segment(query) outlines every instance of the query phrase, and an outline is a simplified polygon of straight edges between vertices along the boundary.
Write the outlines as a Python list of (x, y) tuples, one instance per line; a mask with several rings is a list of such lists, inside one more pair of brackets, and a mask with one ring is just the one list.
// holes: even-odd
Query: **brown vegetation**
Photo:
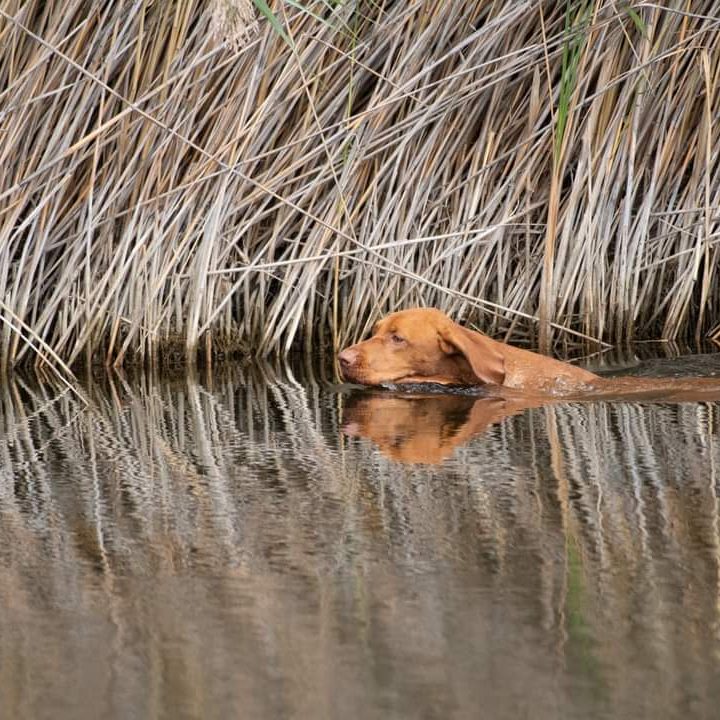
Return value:
[(718, 32), (719, 2), (660, 4), (611, 0), (556, 2), (305, 2), (305, 9), (277, 1), (270, 4), (287, 37), (263, 19), (253, 35), (222, 43), (214, 29), (234, 26), (217, 18), (218, 5), (190, 0), (128, 4), (74, 0), (11, 0), (0, 7), (0, 355), (3, 370), (32, 357), (70, 365), (88, 361), (156, 363), (168, 339), (194, 357), (217, 348), (282, 355), (303, 338), (307, 345), (340, 344), (366, 331), (372, 318), (406, 304), (434, 305), (493, 334), (548, 345), (557, 334), (538, 317), (582, 335), (614, 342), (639, 336), (669, 338), (720, 334), (718, 255), (720, 71)]

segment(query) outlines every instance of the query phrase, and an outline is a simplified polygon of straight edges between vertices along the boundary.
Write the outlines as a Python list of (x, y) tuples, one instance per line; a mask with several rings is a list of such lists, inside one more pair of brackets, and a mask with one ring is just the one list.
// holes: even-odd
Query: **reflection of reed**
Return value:
[[(532, 409), (488, 427), (438, 468), (395, 465), (367, 441), (341, 440), (336, 397), (312, 383), (238, 376), (168, 383), (115, 381), (86, 389), (90, 405), (19, 381), (2, 389), (0, 482), (0, 635), (0, 689), (9, 715), (43, 715), (50, 706), (75, 717), (98, 717), (125, 709), (124, 715), (233, 716), (367, 716), (408, 715), (423, 706), (428, 717), (473, 716), (480, 702), (492, 717), (515, 716), (532, 707), (532, 717), (555, 717), (560, 705), (614, 710), (617, 716), (677, 716), (689, 695), (702, 704), (717, 699), (718, 603), (718, 405), (586, 404)], [(663, 688), (654, 698), (637, 693), (641, 686)], [(66, 692), (68, 684), (87, 689), (78, 698)]]

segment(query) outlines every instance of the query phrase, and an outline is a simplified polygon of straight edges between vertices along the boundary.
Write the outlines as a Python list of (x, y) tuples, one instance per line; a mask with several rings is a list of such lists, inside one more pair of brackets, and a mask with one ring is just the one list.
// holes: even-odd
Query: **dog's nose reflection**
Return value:
[(364, 438), (372, 441), (386, 457), (401, 463), (434, 464), (441, 462), (452, 454), (455, 448), (464, 444), (507, 416), (523, 412), (529, 405), (516, 400), (458, 395), (404, 396), (385, 394), (358, 393), (350, 398), (344, 412), (342, 430), (346, 436)]

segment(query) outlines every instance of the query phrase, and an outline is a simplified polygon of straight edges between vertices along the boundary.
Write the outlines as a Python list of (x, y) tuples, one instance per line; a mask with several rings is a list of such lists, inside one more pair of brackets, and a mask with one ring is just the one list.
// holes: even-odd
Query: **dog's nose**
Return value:
[(338, 358), (342, 368), (349, 368), (356, 364), (358, 357), (357, 351), (351, 348), (347, 348), (339, 353)]

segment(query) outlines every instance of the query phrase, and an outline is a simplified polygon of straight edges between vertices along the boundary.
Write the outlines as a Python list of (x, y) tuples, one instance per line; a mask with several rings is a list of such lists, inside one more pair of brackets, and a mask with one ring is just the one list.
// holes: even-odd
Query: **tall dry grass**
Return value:
[(57, 366), (88, 361), (157, 363), (159, 357), (246, 349), (261, 355), (286, 353), (293, 345), (337, 345), (364, 332), (377, 314), (409, 304), (436, 305), (492, 333), (547, 347), (570, 332), (611, 342), (643, 337), (720, 336), (718, 261), (720, 69), (720, 2), (673, 3), (575, 0), (568, 2), (419, 2), (305, 0), (304, 5), (271, 2), (276, 25), (261, 18), (256, 28), (242, 24), (248, 2), (182, 0), (90, 3), (85, 0), (6, 0), (0, 7), (0, 353), (3, 370), (33, 357)]

